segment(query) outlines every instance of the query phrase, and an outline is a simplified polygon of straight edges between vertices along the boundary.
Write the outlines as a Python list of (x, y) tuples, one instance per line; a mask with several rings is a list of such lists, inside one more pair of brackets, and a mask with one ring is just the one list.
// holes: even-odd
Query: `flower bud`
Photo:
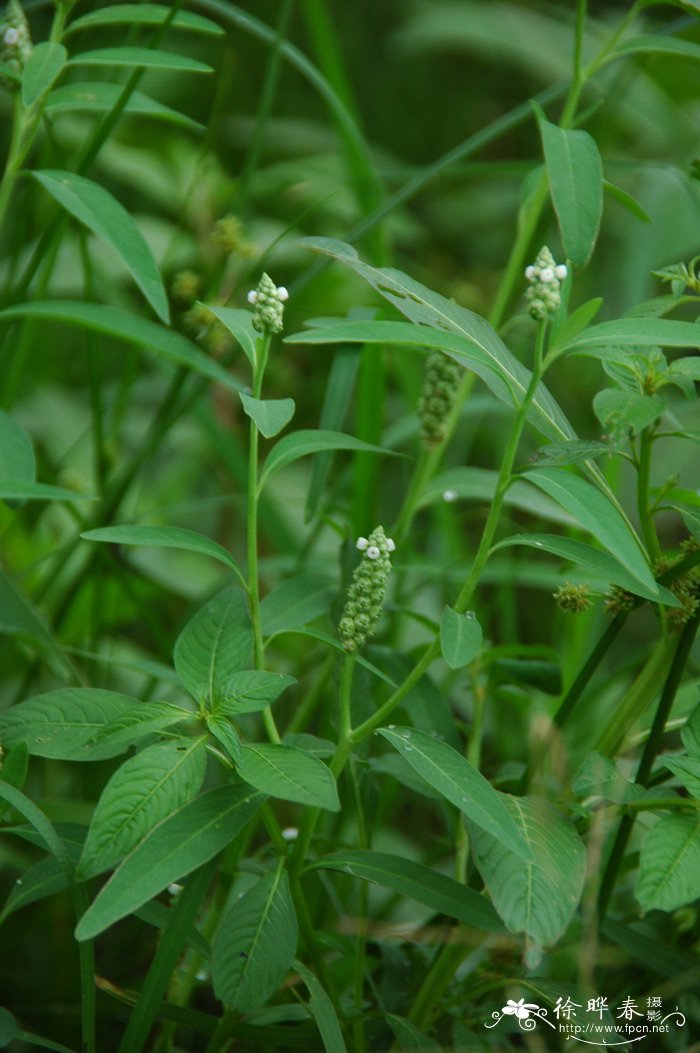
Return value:
[(428, 447), (438, 445), (445, 440), (447, 420), (456, 399), (460, 380), (463, 370), (460, 365), (441, 351), (434, 351), (428, 356), (422, 393), (418, 403), (417, 410), (420, 421), (421, 438)]
[(393, 541), (385, 536), (383, 529), (380, 525), (366, 538), (359, 538), (357, 546), (363, 554), (348, 591), (348, 596), (339, 624), (339, 634), (346, 651), (351, 652), (356, 650), (376, 632), (391, 568), (390, 553), (396, 549)]
[(280, 333), (283, 327), (283, 304), (288, 298), (288, 291), (283, 287), (276, 287), (268, 275), (263, 274), (256, 289), (249, 292), (247, 298), (254, 307), (253, 320), (253, 326), (259, 333)]
[(563, 585), (554, 593), (554, 597), (561, 610), (571, 613), (580, 613), (586, 610), (591, 606), (590, 589), (587, 584), (576, 584), (568, 582)]
[[(4, 17), (0, 23), (0, 61), (20, 75), (32, 51), (32, 43), (28, 24), (19, 0), (9, 0)], [(1, 82), (8, 87), (15, 83), (5, 78), (0, 78)]]
[(525, 271), (525, 276), (530, 283), (525, 294), (529, 304), (529, 311), (532, 317), (538, 320), (543, 320), (555, 313), (560, 304), (560, 294), (561, 282), (566, 278), (568, 271), (566, 265), (562, 264), (557, 265), (549, 249), (545, 246), (540, 251), (534, 264), (527, 267)]

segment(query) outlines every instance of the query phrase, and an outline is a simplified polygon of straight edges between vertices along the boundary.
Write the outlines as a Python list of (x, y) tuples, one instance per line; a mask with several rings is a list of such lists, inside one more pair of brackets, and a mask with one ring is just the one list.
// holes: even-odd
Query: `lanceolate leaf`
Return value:
[(494, 550), (517, 545), (523, 545), (549, 552), (579, 567), (585, 572), (612, 584), (620, 586), (635, 595), (670, 606), (679, 606), (678, 601), (670, 591), (655, 583), (649, 587), (643, 584), (615, 559), (607, 553), (583, 542), (568, 538), (545, 534), (521, 534), (514, 535), (499, 542), (494, 546)]
[(681, 783), (690, 794), (696, 798), (700, 798), (700, 757), (677, 757), (673, 758), (664, 758), (664, 762), (665, 766), (674, 773)]
[(220, 688), (220, 698), (217, 704), (217, 711), (229, 716), (260, 711), (273, 703), (286, 688), (296, 682), (295, 678), (284, 674), (255, 670), (247, 670), (232, 675)]
[(326, 1053), (347, 1053), (340, 1025), (333, 1003), (322, 985), (315, 975), (300, 961), (296, 960), (293, 964), (310, 993), (309, 1008), (316, 1022)]
[(356, 450), (392, 456), (397, 456), (392, 451), (367, 443), (352, 436), (334, 432), (317, 430), (303, 430), (288, 434), (276, 443), (265, 461), (261, 474), (259, 484), (261, 488), (271, 474), (295, 460), (323, 450)]
[(149, 69), (172, 70), (180, 72), (207, 73), (213, 72), (211, 67), (187, 56), (147, 48), (123, 46), (125, 47), (113, 47), (87, 51), (74, 55), (68, 62), (69, 66), (83, 65), (114, 66), (121, 68), (140, 67)]
[(157, 744), (140, 752), (120, 766), (106, 785), (98, 802), (90, 825), (77, 873), (80, 881), (95, 876), (123, 858), (162, 820), (192, 799), (199, 790), (204, 777), (206, 761), (203, 738), (183, 742), (176, 741)]
[(0, 738), (4, 745), (10, 746), (25, 740), (31, 755), (64, 760), (91, 760), (104, 759), (117, 755), (126, 747), (107, 743), (102, 746), (92, 744), (91, 740), (111, 722), (138, 704), (138, 700), (114, 692), (91, 688), (66, 688), (49, 692), (16, 705), (0, 716)]
[(0, 479), (29, 482), (33, 482), (36, 476), (36, 463), (32, 444), (26, 433), (15, 420), (4, 411), (0, 410)]
[(635, 892), (636, 898), (645, 911), (654, 910), (672, 911), (700, 897), (700, 815), (675, 814), (661, 818), (647, 833), (642, 844), (639, 872)]
[(28, 905), (68, 888), (70, 884), (70, 877), (52, 855), (41, 860), (25, 871), (12, 888), (6, 900), (0, 916), (0, 924), (13, 913)]
[(81, 534), (84, 539), (115, 544), (172, 548), (205, 554), (219, 561), (239, 573), (237, 564), (225, 548), (205, 536), (190, 530), (177, 527), (142, 525), (120, 525), (92, 530)]
[(517, 798), (506, 797), (506, 805), (531, 849), (531, 861), (525, 862), (485, 831), (470, 823), (475, 860), (495, 907), (510, 931), (525, 934), (528, 958), (533, 965), (541, 949), (550, 946), (561, 936), (571, 920), (582, 893), (586, 860), (585, 849), (573, 825), (544, 799), (532, 797)]
[(246, 666), (252, 647), (252, 631), (244, 594), (240, 588), (229, 588), (222, 591), (200, 609), (182, 631), (176, 643), (174, 653), (175, 668), (183, 683), (196, 699), (204, 698), (215, 704), (220, 694), (225, 697), (224, 692), (231, 677)]
[[(53, 90), (44, 102), (44, 112), (49, 116), (71, 111), (103, 112), (111, 111), (123, 93), (123, 86), (106, 82), (80, 82), (64, 85)], [(166, 120), (190, 129), (199, 131), (203, 130), (203, 125), (189, 117), (153, 99), (141, 92), (134, 90), (124, 108), (124, 113)]]
[[(503, 398), (503, 387), (512, 392), (516, 401), (520, 403), (528, 385), (531, 374), (512, 354), (492, 327), (480, 316), (458, 305), (396, 270), (375, 268), (361, 261), (352, 247), (333, 239), (308, 238), (301, 241), (314, 251), (328, 255), (349, 266), (412, 322), (421, 327), (419, 336), (414, 329), (412, 339), (405, 335), (403, 342), (426, 347), (441, 347), (436, 343), (430, 343), (441, 333), (458, 337), (457, 341), (441, 348), (468, 368), (478, 371), (476, 367), (480, 362), (487, 372), (482, 377), (498, 397)], [(540, 385), (536, 393), (530, 418), (543, 433), (551, 438), (576, 438), (575, 433), (560, 408), (544, 386)], [(499, 382), (500, 392), (493, 384), (495, 377)], [(426, 332), (428, 328), (437, 330), (438, 334)], [(397, 323), (380, 323), (390, 326)]]
[(480, 650), (482, 641), (482, 630), (473, 612), (461, 614), (446, 606), (443, 615), (440, 627), (440, 639), (442, 654), (447, 664), (453, 669), (458, 669), (470, 663)]
[(19, 592), (0, 569), (0, 634), (14, 635), (27, 637), (34, 642), (55, 671), (65, 680), (71, 676), (71, 668), (57, 643), (51, 635), (39, 614)]
[(156, 826), (125, 859), (102, 889), (78, 924), (75, 937), (80, 940), (91, 939), (120, 919), (130, 914), (171, 884), (211, 859), (236, 838), (262, 803), (263, 797), (243, 784), (215, 788), (190, 802)]
[(599, 232), (603, 203), (603, 177), (602, 162), (596, 143), (586, 131), (564, 129), (546, 120), (543, 113), (539, 110), (538, 117), (553, 205), (557, 216), (566, 255), (577, 268), (585, 266), (591, 255)]
[(280, 867), (276, 871), (265, 876), (240, 897), (232, 899), (223, 916), (212, 947), (212, 977), (216, 996), (231, 1010), (247, 1013), (263, 1005), (275, 992), (291, 967), (297, 948), (298, 928), (286, 871)]
[(405, 757), (406, 761), (432, 786), (469, 818), (504, 844), (523, 859), (529, 859), (531, 854), (527, 841), (506, 805), (507, 796), (498, 792), (476, 768), (447, 743), (415, 729), (390, 726), (378, 730), (380, 734)]
[(700, 323), (660, 318), (640, 318), (632, 317), (601, 323), (584, 330), (568, 343), (565, 351), (590, 355), (604, 359), (611, 355), (616, 361), (620, 355), (619, 347), (655, 346), (676, 347), (700, 347)]
[(95, 496), (60, 487), (28, 481), (0, 480), (0, 500), (37, 500), (41, 501), (54, 500), (94, 500)]
[(67, 51), (61, 44), (47, 41), (38, 44), (33, 47), (22, 73), (22, 86), (21, 90), (22, 102), (25, 107), (30, 107), (48, 90), (60, 75), (66, 63), (67, 57)]
[(88, 743), (88, 748), (95, 747), (102, 748), (107, 747), (121, 752), (145, 738), (192, 717), (191, 713), (181, 707), (163, 702), (152, 702), (148, 703), (137, 703), (102, 728)]
[(490, 932), (502, 932), (502, 926), (492, 906), (485, 897), (431, 868), (402, 857), (385, 853), (362, 850), (349, 850), (328, 855), (313, 863), (309, 869), (322, 868), (336, 870), (377, 884), (398, 894), (415, 900), (437, 912), (456, 919), (476, 928)]
[(340, 807), (335, 780), (329, 768), (319, 758), (290, 746), (274, 744), (251, 744), (243, 747), (243, 755), (238, 771), (243, 779), (267, 795), (331, 810), (338, 811)]
[(167, 21), (168, 28), (187, 30), (209, 34), (219, 35), (224, 32), (219, 25), (206, 18), (188, 11), (179, 11), (171, 18), (171, 7), (154, 3), (145, 3), (141, 4), (115, 4), (89, 13), (78, 18), (70, 23), (66, 32), (71, 33), (80, 29), (124, 24), (129, 25), (161, 25)]

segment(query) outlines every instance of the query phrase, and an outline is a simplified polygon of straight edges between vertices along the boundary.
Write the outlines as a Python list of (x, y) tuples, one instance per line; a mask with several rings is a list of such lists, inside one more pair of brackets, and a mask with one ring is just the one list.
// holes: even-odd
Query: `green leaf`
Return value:
[(634, 196), (621, 187), (604, 179), (603, 184), (604, 191), (608, 193), (617, 200), (634, 215), (644, 222), (652, 222), (652, 218), (649, 214)]
[(647, 587), (628, 572), (626, 568), (610, 555), (583, 542), (554, 535), (540, 534), (522, 534), (515, 535), (498, 542), (492, 550), (518, 545), (533, 547), (553, 554), (568, 562), (575, 564), (586, 573), (598, 577), (611, 584), (620, 586), (635, 595), (669, 606), (679, 606), (678, 601), (669, 590), (655, 583), (653, 587)]
[(569, 352), (589, 355), (604, 359), (611, 357), (615, 361), (620, 358), (620, 347), (658, 346), (675, 347), (700, 347), (700, 323), (658, 318), (638, 318), (634, 317), (601, 323), (584, 330), (569, 343), (565, 350)]
[[(489, 469), (466, 467), (456, 467), (445, 470), (434, 477), (423, 492), (420, 503), (422, 505), (445, 499), (445, 493), (449, 501), (461, 498), (491, 503), (496, 492), (498, 481), (498, 472)], [(570, 526), (575, 522), (571, 516), (563, 510), (559, 504), (549, 498), (538, 489), (524, 480), (518, 479), (508, 489), (505, 496), (506, 505), (526, 511), (533, 516)]]
[(225, 752), (236, 765), (240, 765), (242, 758), (242, 749), (239, 737), (234, 727), (228, 719), (224, 716), (215, 713), (206, 716), (206, 725), (211, 733), (224, 748)]
[(175, 644), (174, 655), (175, 668), (182, 682), (196, 700), (204, 698), (215, 704), (221, 696), (225, 697), (226, 686), (233, 675), (246, 665), (252, 648), (252, 632), (244, 594), (239, 588), (231, 587), (220, 592), (199, 610), (181, 632)]
[(613, 449), (609, 443), (591, 440), (573, 440), (569, 442), (547, 444), (539, 448), (535, 454), (538, 466), (568, 466), (580, 463), (613, 453)]
[(203, 535), (193, 531), (177, 527), (144, 525), (119, 525), (86, 531), (80, 535), (83, 539), (125, 545), (173, 548), (207, 555), (226, 565), (240, 575), (236, 562), (224, 547)]
[(674, 360), (671, 364), (668, 371), (669, 374), (680, 374), (683, 376), (688, 377), (694, 381), (700, 382), (700, 356), (695, 356), (691, 357), (685, 357)]
[(168, 300), (156, 262), (148, 245), (130, 214), (110, 193), (97, 183), (71, 172), (58, 170), (35, 170), (30, 173), (63, 208), (115, 251), (122, 261), (154, 311), (163, 322), (169, 325), (170, 317)]
[(69, 876), (56, 860), (51, 856), (41, 860), (25, 871), (12, 887), (0, 914), (0, 925), (13, 913), (31, 904), (69, 888), (70, 884)]
[(19, 83), (21, 79), (20, 73), (4, 62), (0, 62), (0, 77), (8, 79), (13, 82)]
[(49, 500), (95, 500), (95, 495), (82, 493), (64, 488), (30, 481), (2, 480), (0, 484), (0, 499), (17, 501), (34, 500), (44, 501)]
[(336, 587), (326, 576), (310, 573), (303, 573), (286, 580), (274, 589), (262, 600), (260, 611), (264, 636), (269, 636), (303, 626), (327, 612), (337, 591)]
[(19, 790), (21, 790), (25, 782), (28, 771), (29, 752), (25, 742), (20, 742), (6, 751), (2, 759), (2, 765), (0, 769), (0, 779)]
[(237, 392), (240, 388), (239, 382), (217, 362), (209, 358), (194, 344), (183, 336), (156, 323), (115, 307), (93, 303), (66, 301), (33, 301), (27, 303), (15, 305), (0, 312), (0, 320), (5, 321), (26, 317), (38, 320), (45, 320), (79, 326), (128, 343), (144, 347), (159, 354), (185, 368), (190, 369)]
[[(113, 110), (123, 93), (123, 86), (106, 82), (81, 82), (67, 84), (53, 90), (44, 103), (43, 109), (47, 116), (52, 117), (60, 113), (79, 111), (103, 113)], [(157, 101), (139, 91), (134, 91), (124, 107), (123, 113), (160, 119), (200, 132), (204, 126), (199, 122)]]
[(580, 796), (598, 796), (615, 803), (628, 803), (644, 796), (645, 790), (624, 777), (612, 759), (596, 751), (587, 755), (580, 767), (572, 784), (572, 791)]
[(261, 488), (272, 473), (298, 459), (323, 450), (357, 450), (390, 456), (399, 456), (392, 451), (367, 443), (352, 436), (336, 432), (309, 429), (290, 433), (278, 441), (270, 452), (263, 466), (260, 478), (259, 487)]
[(666, 767), (675, 774), (686, 790), (695, 798), (700, 798), (700, 757), (684, 757), (668, 758), (664, 757), (663, 762)]
[(254, 793), (244, 784), (223, 786), (209, 791), (187, 804), (157, 825), (123, 861), (80, 920), (76, 929), (76, 938), (81, 941), (93, 938), (119, 920), (133, 912), (168, 886), (210, 860), (237, 837), (262, 803), (262, 795)]
[[(334, 354), (330, 369), (319, 420), (319, 427), (324, 430), (337, 430), (343, 427), (352, 400), (361, 353), (361, 349), (356, 347), (341, 348)], [(307, 495), (304, 520), (308, 523), (318, 510), (322, 495), (330, 472), (333, 456), (329, 450), (315, 455)]]
[(65, 845), (46, 816), (29, 798), (16, 788), (0, 780), (0, 799), (24, 816), (30, 825), (39, 835), (47, 850), (51, 852), (67, 875), (72, 879), (73, 873), (73, 865), (71, 857)]
[(277, 744), (251, 744), (243, 747), (243, 756), (238, 768), (239, 775), (248, 783), (270, 796), (327, 809), (333, 811), (338, 811), (340, 807), (335, 780), (329, 768), (318, 758), (293, 747)]
[(124, 46), (126, 47), (113, 47), (87, 51), (74, 55), (68, 62), (68, 66), (86, 65), (99, 66), (114, 66), (120, 68), (129, 68), (133, 67), (160, 70), (170, 70), (186, 73), (213, 73), (212, 67), (187, 56), (146, 48)]
[(563, 245), (567, 256), (576, 268), (584, 267), (592, 254), (600, 227), (603, 203), (603, 173), (601, 157), (594, 139), (586, 131), (561, 128), (546, 120), (540, 108), (536, 108), (552, 200), (559, 224)]
[(447, 605), (444, 610), (440, 626), (440, 641), (442, 654), (445, 661), (450, 668), (455, 669), (461, 668), (469, 664), (479, 652), (482, 642), (482, 629), (474, 613), (460, 614)]
[(166, 21), (169, 29), (180, 29), (216, 35), (221, 35), (224, 31), (220, 26), (208, 19), (188, 11), (178, 11), (171, 17), (172, 7), (151, 3), (143, 4), (116, 4), (88, 13), (70, 23), (65, 32), (70, 33), (81, 29), (125, 24), (130, 26), (137, 25), (163, 25)]
[(672, 911), (700, 897), (700, 815), (674, 814), (660, 819), (646, 834), (641, 848), (639, 870), (634, 894), (644, 911), (657, 910)]
[(418, 773), (446, 799), (452, 803), (466, 816), (505, 844), (523, 859), (529, 859), (531, 854), (527, 841), (507, 808), (507, 796), (496, 791), (487, 780), (475, 767), (448, 744), (415, 729), (390, 726), (378, 730)]
[(694, 757), (700, 758), (700, 704), (695, 707), (681, 731), (681, 738), (684, 745), (689, 754)]
[(65, 680), (72, 676), (72, 670), (59, 646), (53, 638), (40, 615), (21, 594), (7, 576), (0, 569), (0, 633), (27, 637), (35, 643), (55, 671)]
[[(458, 320), (451, 324), (445, 319), (452, 313), (466, 310), (413, 282), (405, 276), (401, 276), (406, 282), (445, 304), (446, 317), (439, 311), (426, 311), (431, 321), (415, 324), (397, 321), (373, 321), (341, 322), (329, 328), (317, 329), (287, 337), (286, 342), (310, 345), (360, 343), (417, 347), (441, 350), (464, 367), (476, 373), (499, 399), (511, 407), (523, 400), (531, 374), (512, 354), (491, 327), (478, 316), (466, 311), (469, 319), (460, 326)], [(540, 384), (528, 412), (528, 420), (550, 439), (575, 438), (572, 427), (544, 385)], [(407, 314), (410, 308), (398, 307)], [(407, 294), (406, 303), (414, 303)]]
[(441, 1053), (443, 1047), (434, 1040), (422, 1032), (409, 1020), (390, 1013), (383, 1014), (394, 1035), (396, 1042), (401, 1053)]
[(99, 731), (139, 703), (134, 699), (115, 692), (92, 688), (63, 688), (43, 694), (16, 705), (0, 715), (0, 737), (4, 745), (12, 745), (25, 740), (31, 755), (55, 759), (83, 761), (103, 759), (115, 756), (122, 750), (119, 746), (115, 748), (108, 743), (103, 746), (94, 745), (91, 741)]
[(325, 1053), (347, 1053), (339, 1021), (332, 1002), (325, 989), (315, 975), (298, 959), (292, 964), (306, 986), (310, 994), (309, 1009), (315, 1020), (323, 1043)]
[(471, 889), (429, 867), (422, 865), (404, 857), (366, 850), (348, 850), (325, 856), (309, 865), (308, 869), (328, 869), (337, 870), (361, 879), (373, 882), (400, 895), (413, 899), (436, 912), (456, 919), (466, 924), (487, 932), (502, 932), (502, 925), (489, 901)]
[(257, 347), (260, 335), (253, 327), (253, 317), (251, 311), (243, 309), (223, 307), (215, 305), (201, 304), (216, 317), (239, 343), (251, 365), (255, 368), (257, 355)]
[(10, 1044), (17, 1037), (18, 1033), (17, 1023), (13, 1015), (7, 1009), (0, 1007), (0, 1042), (3, 1048)]
[(589, 325), (602, 306), (603, 299), (599, 297), (585, 302), (559, 324), (554, 320), (550, 347), (552, 352), (564, 347)]
[(68, 54), (64, 46), (58, 43), (45, 41), (34, 46), (29, 56), (22, 72), (21, 93), (23, 107), (30, 107), (42, 97), (51, 87), (60, 75), (66, 63)]
[(558, 663), (535, 658), (517, 658), (497, 657), (493, 663), (494, 672), (500, 681), (515, 682), (526, 684), (551, 695), (559, 695), (562, 690), (562, 681), (560, 667)]
[(220, 688), (220, 696), (216, 706), (216, 711), (229, 716), (260, 711), (273, 703), (286, 688), (297, 682), (295, 678), (284, 674), (255, 670), (249, 670), (233, 674)]
[(697, 955), (669, 945), (662, 932), (662, 940), (652, 938), (632, 925), (623, 925), (607, 917), (601, 927), (602, 933), (621, 947), (629, 954), (643, 964), (646, 970), (653, 962), (653, 971), (676, 984), (681, 974), (690, 978), (697, 977), (699, 969)]
[(5, 412), (0, 409), (0, 479), (31, 483), (36, 479), (36, 463), (32, 444), (26, 433), (14, 419)]
[(525, 473), (527, 478), (560, 504), (585, 530), (591, 533), (610, 554), (627, 569), (629, 573), (649, 589), (655, 590), (656, 585), (638, 539), (617, 510), (603, 493), (594, 485), (563, 469), (551, 468), (536, 468)]
[(158, 744), (143, 750), (123, 763), (108, 781), (96, 805), (76, 874), (79, 880), (86, 880), (107, 870), (129, 853), (159, 822), (191, 800), (200, 789), (205, 774), (206, 760), (203, 737), (186, 743), (176, 741)]
[(644, 34), (625, 41), (617, 47), (610, 57), (611, 59), (637, 53), (660, 53), (683, 58), (700, 59), (700, 45), (686, 40), (659, 34)]
[(593, 409), (598, 419), (604, 427), (618, 428), (626, 432), (631, 429), (637, 434), (658, 419), (666, 411), (666, 402), (658, 396), (645, 395), (639, 392), (610, 389), (604, 389), (596, 393), (593, 400)]
[(273, 873), (267, 874), (241, 896), (231, 900), (221, 920), (212, 946), (212, 978), (216, 997), (232, 1010), (247, 1013), (265, 1004), (281, 984), (290, 968), (296, 954), (298, 928), (286, 871), (281, 866)]
[(285, 428), (292, 418), (295, 411), (295, 405), (294, 400), (290, 398), (271, 400), (264, 400), (258, 399), (241, 392), (239, 396), (241, 400), (246, 414), (253, 420), (261, 434), (266, 438), (272, 438)]
[(485, 831), (469, 824), (475, 860), (496, 909), (509, 930), (526, 935), (526, 960), (533, 965), (541, 949), (550, 946), (562, 935), (572, 918), (581, 896), (585, 876), (586, 858), (585, 849), (572, 823), (544, 799), (533, 797), (516, 798), (507, 797), (504, 802), (531, 849), (531, 862), (525, 862)]
[(163, 702), (142, 703), (138, 702), (102, 728), (88, 743), (88, 747), (109, 748), (121, 752), (151, 735), (180, 722), (191, 719), (192, 714), (179, 706)]

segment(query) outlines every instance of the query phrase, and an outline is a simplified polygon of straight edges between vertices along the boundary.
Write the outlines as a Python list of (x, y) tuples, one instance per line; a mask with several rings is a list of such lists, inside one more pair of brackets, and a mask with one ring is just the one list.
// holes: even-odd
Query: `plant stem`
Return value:
[(639, 454), (637, 473), (637, 507), (640, 525), (647, 548), (649, 558), (652, 563), (660, 558), (661, 552), (659, 542), (649, 504), (649, 495), (651, 456), (654, 438), (652, 426), (643, 429), (640, 435)]
[[(666, 725), (700, 621), (700, 613), (685, 625), (679, 641), (667, 676), (648, 739), (639, 764), (635, 781), (646, 788), (659, 749)], [(634, 823), (634, 815), (628, 812), (621, 819), (601, 884), (598, 900), (598, 912), (599, 924), (603, 921), (613, 892), (619, 870)]]

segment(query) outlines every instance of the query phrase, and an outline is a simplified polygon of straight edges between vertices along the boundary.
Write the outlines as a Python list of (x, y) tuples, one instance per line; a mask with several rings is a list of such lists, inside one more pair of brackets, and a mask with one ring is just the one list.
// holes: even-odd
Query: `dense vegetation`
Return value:
[(0, 669), (1, 1048), (96, 1051), (307, 1050), (354, 1051), (569, 1049), (580, 1025), (593, 1045), (635, 1034), (647, 1050), (689, 1051), (700, 1026), (697, 901), (700, 896), (700, 715), (696, 634), (700, 607), (698, 446), (700, 3), (557, 3), (552, 0), (435, 0), (342, 4), (327, 0), (111, 4), (12, 0), (0, 15)]

